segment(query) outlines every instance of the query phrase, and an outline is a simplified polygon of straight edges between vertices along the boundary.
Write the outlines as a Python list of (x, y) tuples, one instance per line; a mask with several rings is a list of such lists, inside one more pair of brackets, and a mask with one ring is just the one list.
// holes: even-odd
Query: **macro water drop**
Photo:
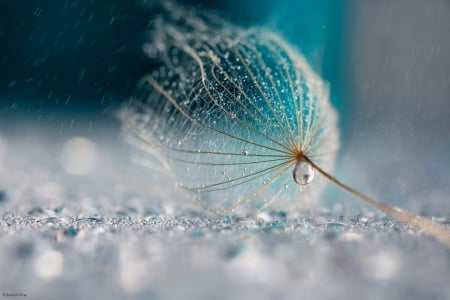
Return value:
[(296, 183), (300, 185), (307, 185), (311, 183), (313, 181), (314, 177), (314, 168), (306, 161), (302, 157), (296, 164), (293, 170), (293, 177)]

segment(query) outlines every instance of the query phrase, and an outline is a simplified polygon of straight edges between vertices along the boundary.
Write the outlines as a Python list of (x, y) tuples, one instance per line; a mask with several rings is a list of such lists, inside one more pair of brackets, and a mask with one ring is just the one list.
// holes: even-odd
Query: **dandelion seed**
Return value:
[[(414, 225), (450, 246), (450, 235), (449, 231), (427, 219), (412, 216), (366, 196), (342, 183), (328, 173), (333, 169), (334, 157), (339, 145), (336, 113), (329, 103), (327, 86), (312, 70), (303, 56), (279, 36), (264, 29), (244, 29), (233, 25), (212, 14), (198, 12), (194, 9), (186, 10), (170, 2), (165, 5), (166, 13), (160, 15), (158, 20), (154, 22), (154, 40), (146, 44), (146, 49), (164, 49), (159, 56), (161, 67), (142, 80), (137, 97), (122, 110), (120, 117), (132, 143), (146, 146), (147, 152), (156, 157), (181, 188), (196, 193), (200, 202), (211, 211), (222, 214), (237, 213), (248, 208), (256, 211), (275, 206), (284, 210), (305, 208), (317, 198), (323, 189), (326, 180), (330, 181), (361, 200), (372, 205), (402, 222)], [(323, 176), (314, 176), (315, 171)], [(293, 180), (298, 184), (290, 184)]]

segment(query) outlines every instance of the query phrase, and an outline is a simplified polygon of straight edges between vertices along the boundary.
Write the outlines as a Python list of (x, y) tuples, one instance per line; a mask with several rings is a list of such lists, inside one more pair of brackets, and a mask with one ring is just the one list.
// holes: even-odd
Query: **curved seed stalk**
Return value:
[(438, 224), (427, 218), (412, 215), (404, 211), (372, 198), (366, 195), (343, 183), (312, 162), (307, 156), (303, 158), (310, 163), (317, 171), (333, 183), (357, 198), (380, 210), (399, 221), (410, 225), (422, 231), (431, 236), (440, 242), (450, 247), (450, 230)]

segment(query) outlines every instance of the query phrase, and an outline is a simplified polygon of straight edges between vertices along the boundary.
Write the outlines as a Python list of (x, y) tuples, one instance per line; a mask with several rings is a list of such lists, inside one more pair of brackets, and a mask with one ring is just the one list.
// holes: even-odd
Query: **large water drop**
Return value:
[(302, 185), (306, 185), (311, 183), (314, 178), (314, 170), (312, 166), (305, 160), (304, 159), (300, 159), (296, 164), (293, 171), (293, 177), (296, 183)]

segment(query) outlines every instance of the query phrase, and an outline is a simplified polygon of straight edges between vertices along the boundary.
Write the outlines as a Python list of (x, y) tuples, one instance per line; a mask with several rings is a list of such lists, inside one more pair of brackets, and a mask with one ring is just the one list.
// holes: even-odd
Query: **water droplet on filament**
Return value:
[(300, 159), (296, 164), (293, 171), (293, 177), (296, 183), (300, 185), (306, 185), (311, 183), (314, 178), (314, 170), (312, 166), (306, 160), (302, 159)]

